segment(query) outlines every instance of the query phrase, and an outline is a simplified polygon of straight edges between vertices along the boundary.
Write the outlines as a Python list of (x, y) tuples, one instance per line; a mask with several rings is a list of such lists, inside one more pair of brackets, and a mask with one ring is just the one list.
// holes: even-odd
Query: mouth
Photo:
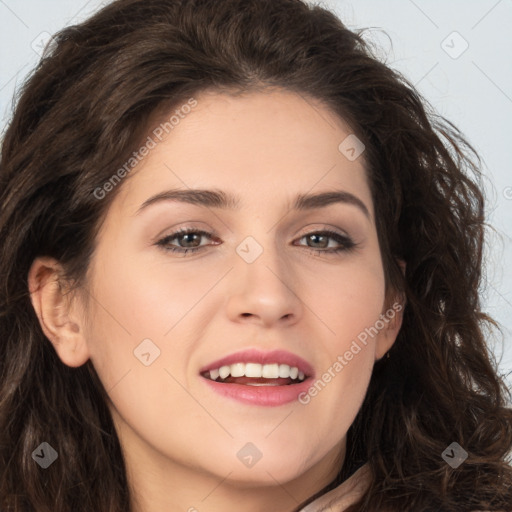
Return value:
[(249, 349), (237, 352), (215, 361), (200, 369), (199, 373), (207, 387), (216, 395), (245, 404), (262, 407), (275, 406), (282, 406), (297, 401), (299, 396), (307, 391), (311, 384), (314, 374), (313, 366), (299, 356), (283, 350), (277, 350), (266, 352), (254, 349)]
[(230, 384), (236, 384), (250, 386), (285, 386), (299, 384), (310, 377), (306, 373), (300, 370), (298, 366), (293, 366), (283, 363), (278, 363), (262, 364), (254, 362), (239, 362), (229, 365), (225, 365), (202, 372), (201, 375), (205, 378), (219, 383)]

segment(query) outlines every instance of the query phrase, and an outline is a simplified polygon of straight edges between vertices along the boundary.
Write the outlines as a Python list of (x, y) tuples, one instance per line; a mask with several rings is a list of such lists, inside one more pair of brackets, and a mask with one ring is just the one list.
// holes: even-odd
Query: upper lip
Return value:
[(263, 351), (255, 349), (249, 349), (236, 352), (208, 364), (201, 369), (200, 373), (219, 368), (225, 365), (231, 365), (237, 363), (249, 363), (270, 364), (275, 363), (282, 364), (286, 364), (292, 367), (296, 367), (305, 374), (306, 377), (311, 377), (315, 374), (313, 368), (309, 363), (299, 356), (287, 351), (283, 350)]

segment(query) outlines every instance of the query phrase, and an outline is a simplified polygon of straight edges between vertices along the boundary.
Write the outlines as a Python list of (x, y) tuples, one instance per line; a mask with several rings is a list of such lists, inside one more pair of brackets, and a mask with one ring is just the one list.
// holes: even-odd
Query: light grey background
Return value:
[[(501, 324), (503, 334), (488, 340), (512, 389), (512, 216), (512, 133), (509, 122), (512, 116), (512, 0), (350, 0), (319, 0), (321, 4), (336, 11), (346, 25), (353, 29), (371, 28), (364, 37), (373, 41), (382, 48), (381, 54), (390, 66), (404, 74), (437, 111), (458, 125), (483, 158), (487, 177), (488, 219), (496, 231), (487, 241), (486, 281), (482, 290), (484, 309)], [(50, 35), (65, 26), (80, 22), (108, 1), (88, 0), (0, 0), (0, 131), (4, 129), (10, 115), (12, 98), (15, 90), (38, 61), (40, 50)]]

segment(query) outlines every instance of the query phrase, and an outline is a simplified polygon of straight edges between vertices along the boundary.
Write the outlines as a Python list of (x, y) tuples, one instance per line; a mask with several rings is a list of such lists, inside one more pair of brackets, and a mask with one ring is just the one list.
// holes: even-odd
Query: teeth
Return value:
[(245, 385), (254, 386), (278, 386), (278, 384), (266, 383), (248, 383)]
[(285, 364), (280, 364), (279, 367), (279, 377), (282, 378), (288, 378), (290, 375), (290, 366)]
[(274, 379), (279, 377), (279, 365), (277, 364), (267, 364), (263, 366), (262, 371), (262, 377)]
[[(237, 363), (230, 365), (224, 365), (217, 369), (213, 369), (209, 371), (210, 379), (215, 380), (219, 377), (225, 379), (230, 376), (235, 377), (266, 378), (270, 379), (279, 378), (288, 378), (297, 379), (302, 382), (305, 378), (305, 374), (296, 367), (291, 367), (286, 364), (281, 364), (275, 363), (262, 365), (257, 363)], [(248, 384), (251, 385), (269, 385), (262, 383)]]
[(230, 372), (232, 377), (241, 377), (245, 375), (245, 364), (243, 363), (238, 363), (231, 365), (231, 369)]
[(245, 376), (248, 377), (257, 378), (262, 377), (262, 366), (261, 364), (253, 363), (247, 363), (246, 365), (245, 372)]
[(225, 365), (225, 366), (220, 367), (219, 370), (220, 377), (223, 379), (227, 378), (230, 374), (231, 369), (230, 366)]

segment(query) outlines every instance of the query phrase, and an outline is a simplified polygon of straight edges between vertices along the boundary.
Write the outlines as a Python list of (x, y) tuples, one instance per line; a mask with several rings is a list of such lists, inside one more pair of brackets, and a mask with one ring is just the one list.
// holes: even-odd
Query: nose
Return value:
[(270, 327), (279, 324), (292, 324), (297, 322), (303, 313), (303, 303), (300, 297), (301, 293), (299, 279), (294, 275), (294, 271), (278, 252), (279, 248), (264, 247), (261, 255), (253, 262), (249, 263), (237, 255), (235, 267), (230, 274), (227, 308), (227, 313), (230, 319), (235, 322), (247, 322), (259, 324), (265, 327)]

